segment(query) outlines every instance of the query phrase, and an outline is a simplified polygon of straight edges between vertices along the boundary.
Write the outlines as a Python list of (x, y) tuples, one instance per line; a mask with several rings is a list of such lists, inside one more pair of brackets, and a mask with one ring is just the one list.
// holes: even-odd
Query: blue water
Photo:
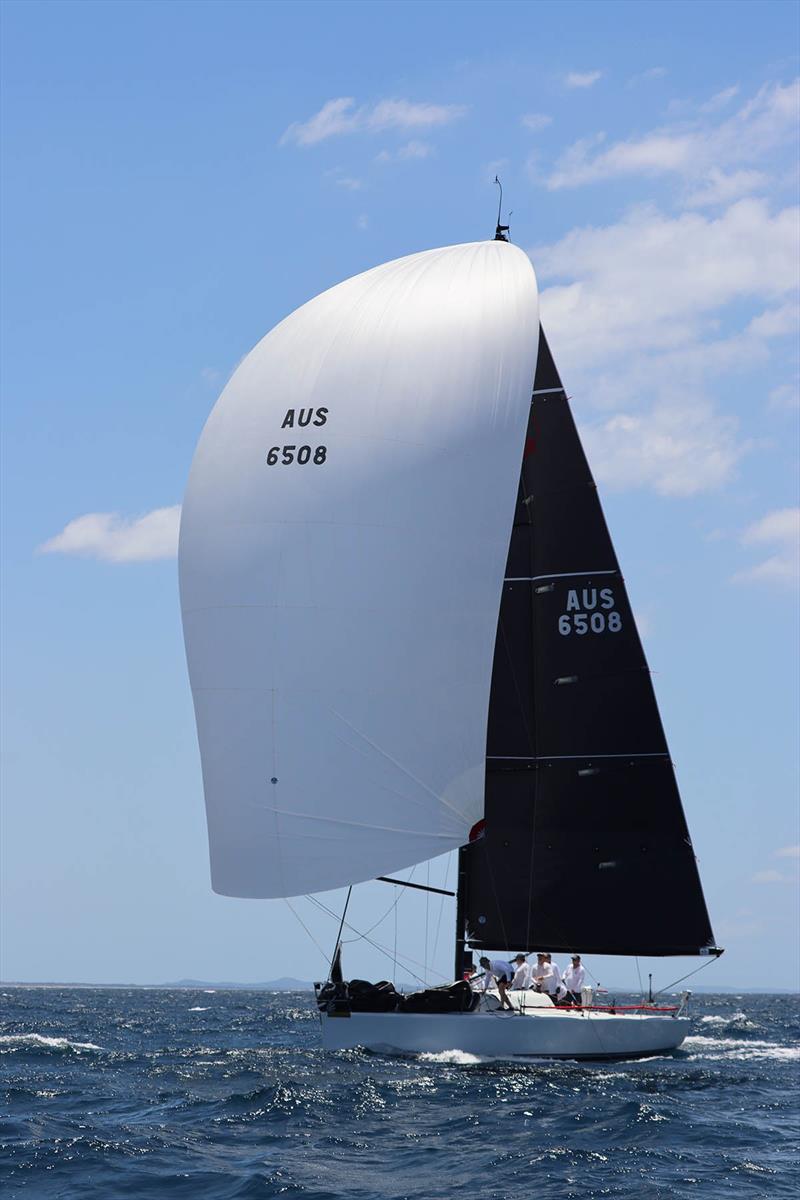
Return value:
[(623, 1064), (482, 1060), (456, 1052), (413, 1059), (353, 1052), (325, 1055), (320, 1048), (318, 1020), (311, 995), (231, 991), (5, 988), (0, 1026), (0, 1069), (6, 1105), (1, 1127), (0, 1187), (5, 1197), (92, 1198), (188, 1197), (209, 1200), (282, 1196), (318, 1200), (435, 1200), (459, 1196), (496, 1200), (536, 1197), (583, 1200), (595, 1197), (796, 1197), (800, 1192), (798, 1084), (800, 1007), (788, 996), (703, 996), (694, 1002), (694, 1027), (684, 1049), (666, 1057)]

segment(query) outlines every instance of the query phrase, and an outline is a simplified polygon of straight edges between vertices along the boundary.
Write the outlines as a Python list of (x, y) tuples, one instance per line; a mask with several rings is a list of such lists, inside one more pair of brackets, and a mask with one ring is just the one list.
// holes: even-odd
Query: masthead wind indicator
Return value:
[(494, 182), (498, 185), (499, 189), (498, 215), (497, 220), (495, 236), (494, 240), (506, 242), (510, 239), (506, 236), (509, 231), (509, 226), (501, 224), (502, 195), (503, 193), (502, 184), (496, 174)]

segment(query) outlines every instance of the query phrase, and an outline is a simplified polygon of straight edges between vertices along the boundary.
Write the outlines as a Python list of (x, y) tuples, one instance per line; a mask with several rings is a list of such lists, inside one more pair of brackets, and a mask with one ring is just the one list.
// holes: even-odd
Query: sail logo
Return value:
[(615, 633), (620, 631), (622, 627), (621, 615), (616, 609), (616, 602), (612, 588), (585, 587), (580, 589), (568, 589), (565, 610), (558, 618), (558, 631), (563, 636), (568, 636), (574, 633), (579, 636), (589, 633), (600, 634), (607, 632)]

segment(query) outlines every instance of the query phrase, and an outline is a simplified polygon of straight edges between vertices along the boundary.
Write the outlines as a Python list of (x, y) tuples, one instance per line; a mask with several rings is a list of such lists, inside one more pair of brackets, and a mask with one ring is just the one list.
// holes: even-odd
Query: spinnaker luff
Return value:
[(234, 897), (278, 897), (321, 891), (398, 870), (464, 844), (483, 815), (488, 707), (498, 615), (537, 358), (539, 327), (536, 281), (528, 256), (506, 242), (479, 242), (415, 254), (353, 277), (310, 301), (271, 331), (240, 364), (213, 410), (197, 447), (184, 503), (180, 539), (180, 579), (184, 633), (200, 744), (214, 890)]

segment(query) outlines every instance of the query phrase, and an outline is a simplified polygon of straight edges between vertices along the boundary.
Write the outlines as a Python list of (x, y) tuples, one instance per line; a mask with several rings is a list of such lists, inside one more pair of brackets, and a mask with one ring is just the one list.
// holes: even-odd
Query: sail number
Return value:
[(570, 589), (567, 594), (566, 611), (558, 616), (558, 630), (561, 635), (567, 636), (573, 633), (580, 635), (591, 633), (600, 634), (606, 632), (616, 633), (622, 629), (621, 615), (615, 608), (616, 603), (612, 588), (590, 588)]
[[(272, 466), (279, 464), (288, 465), (295, 463), (302, 465), (310, 463), (320, 465), (326, 462), (328, 448), (322, 444), (314, 447), (307, 445), (284, 445), (271, 447), (266, 454), (267, 465)], [(327, 407), (288, 409), (281, 425), (282, 430), (296, 426), (303, 427), (311, 425), (319, 427), (324, 426), (328, 419), (329, 411)]]
[(559, 632), (563, 635), (568, 635), (574, 631), (576, 634), (583, 635), (590, 631), (596, 633), (620, 631), (622, 624), (620, 614), (616, 612), (609, 613), (595, 612), (590, 614), (580, 613), (570, 614), (560, 614), (558, 621)]
[(286, 445), (282, 447), (274, 446), (268, 452), (266, 458), (267, 464), (271, 466), (280, 463), (286, 465), (296, 462), (300, 465), (304, 465), (310, 462), (319, 465), (326, 461), (327, 453), (327, 446), (311, 447), (307, 445), (300, 446)]

